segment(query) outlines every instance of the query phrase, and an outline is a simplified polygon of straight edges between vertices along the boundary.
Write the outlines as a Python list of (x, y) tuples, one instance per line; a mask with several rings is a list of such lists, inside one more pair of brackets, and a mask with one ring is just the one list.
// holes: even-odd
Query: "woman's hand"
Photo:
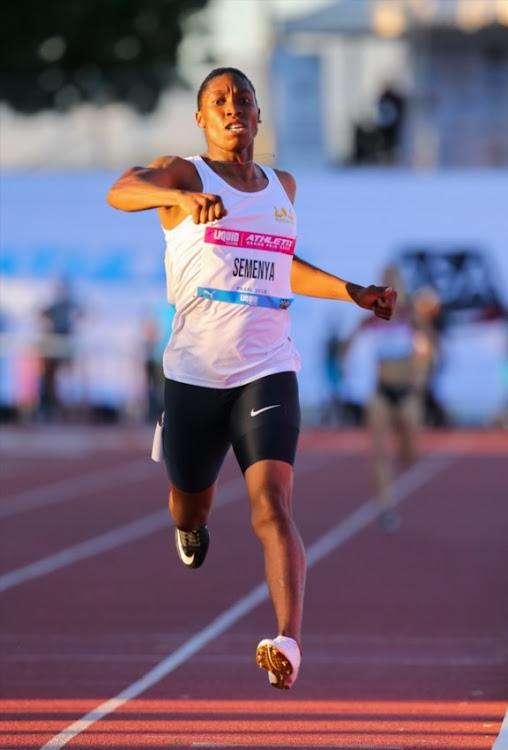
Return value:
[(228, 214), (223, 204), (221, 197), (217, 195), (184, 191), (178, 191), (178, 198), (176, 202), (180, 209), (191, 216), (195, 224), (204, 224), (222, 218)]
[(205, 224), (224, 217), (227, 213), (220, 196), (201, 192), (202, 184), (194, 166), (187, 160), (171, 156), (157, 158), (147, 167), (131, 167), (112, 185), (107, 196), (108, 203), (115, 208), (127, 211), (140, 211), (154, 208), (159, 209), (163, 226), (167, 229), (172, 229), (189, 214), (192, 218), (195, 224)]
[(397, 297), (397, 291), (392, 287), (384, 287), (371, 285), (367, 287), (361, 287), (354, 295), (353, 300), (359, 307), (373, 311), (376, 316), (385, 320), (390, 320), (393, 314), (395, 308)]

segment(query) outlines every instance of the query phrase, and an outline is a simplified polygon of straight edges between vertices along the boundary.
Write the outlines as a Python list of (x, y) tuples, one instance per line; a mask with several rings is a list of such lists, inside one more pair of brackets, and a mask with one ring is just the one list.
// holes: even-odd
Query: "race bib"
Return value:
[(271, 234), (249, 232), (216, 226), (208, 226), (205, 230), (200, 282), (196, 294), (201, 297), (215, 301), (280, 309), (287, 309), (293, 300), (290, 284), (290, 270), (295, 247), (295, 239)]

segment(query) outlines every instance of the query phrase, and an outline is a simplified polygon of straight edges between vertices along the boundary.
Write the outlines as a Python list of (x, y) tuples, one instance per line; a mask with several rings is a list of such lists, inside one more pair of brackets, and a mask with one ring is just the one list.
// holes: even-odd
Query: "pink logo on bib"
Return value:
[(289, 255), (293, 255), (296, 241), (291, 238), (268, 234), (253, 233), (218, 227), (206, 227), (205, 232), (205, 242), (212, 244), (223, 246), (261, 250), (281, 253)]

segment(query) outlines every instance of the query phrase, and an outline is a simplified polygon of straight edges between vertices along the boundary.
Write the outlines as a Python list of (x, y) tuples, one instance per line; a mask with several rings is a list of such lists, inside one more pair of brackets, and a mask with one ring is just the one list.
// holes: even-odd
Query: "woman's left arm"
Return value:
[(314, 297), (353, 302), (363, 309), (372, 310), (377, 317), (389, 320), (393, 313), (397, 297), (397, 291), (392, 287), (370, 285), (366, 287), (344, 280), (317, 267), (303, 260), (297, 256), (294, 256), (291, 268), (291, 274), (290, 279), (292, 291), (297, 294)]
[[(290, 283), (293, 292), (301, 295), (353, 302), (362, 308), (373, 311), (376, 316), (384, 319), (389, 320), (393, 313), (397, 297), (397, 291), (392, 287), (380, 287), (372, 285), (364, 287), (342, 279), (318, 268), (294, 255), (291, 268)], [(275, 170), (290, 200), (294, 205), (296, 192), (296, 181), (290, 173), (279, 170)]]

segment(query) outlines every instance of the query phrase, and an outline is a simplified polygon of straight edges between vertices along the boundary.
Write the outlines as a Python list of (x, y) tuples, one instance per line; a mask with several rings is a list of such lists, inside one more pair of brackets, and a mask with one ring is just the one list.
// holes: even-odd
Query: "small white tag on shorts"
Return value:
[(164, 462), (163, 439), (163, 431), (164, 413), (162, 413), (159, 419), (156, 424), (153, 440), (151, 454), (151, 459), (156, 462)]

